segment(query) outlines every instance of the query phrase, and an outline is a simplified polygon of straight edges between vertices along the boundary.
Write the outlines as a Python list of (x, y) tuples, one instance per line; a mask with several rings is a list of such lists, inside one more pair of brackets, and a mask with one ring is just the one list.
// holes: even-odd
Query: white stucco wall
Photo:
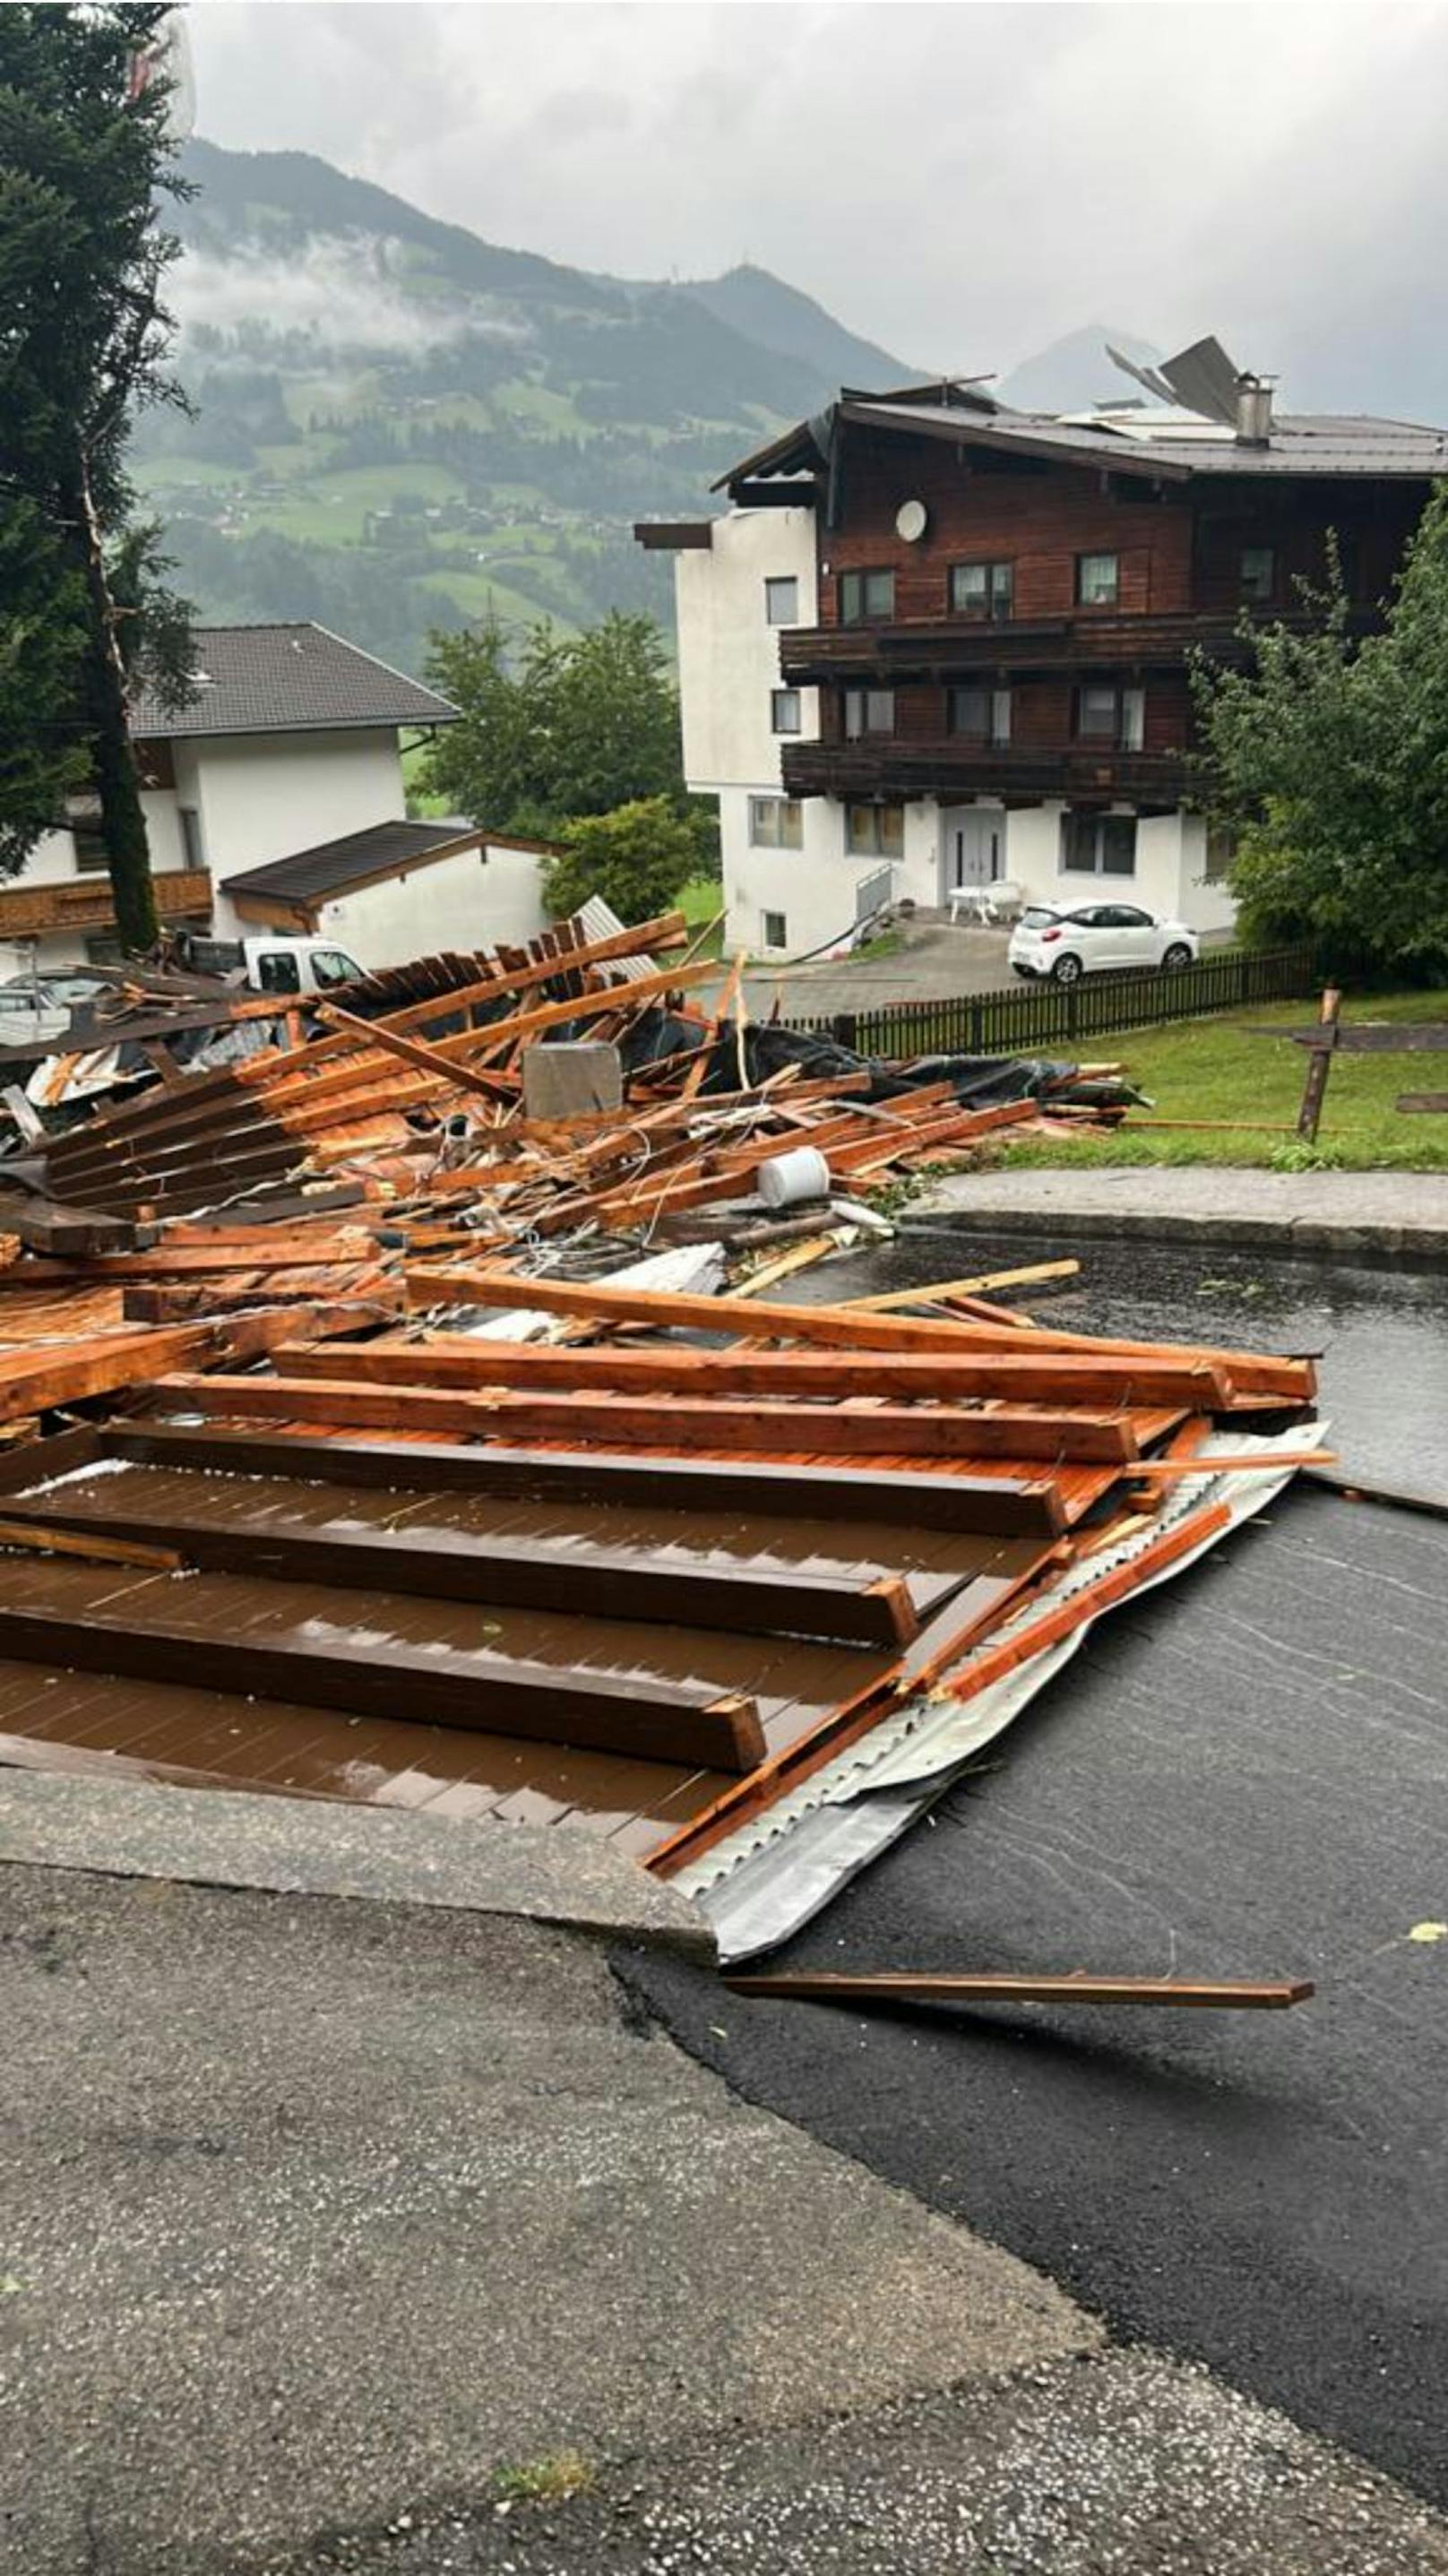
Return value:
[(227, 877), (380, 822), (404, 817), (405, 795), (395, 730), (372, 729), (349, 732), (219, 738), (177, 748), (178, 803), (194, 805), (200, 816), (205, 859), (218, 891), (213, 918), (219, 936), (235, 935), (239, 925), (223, 890)]
[[(762, 950), (765, 911), (785, 915), (788, 954), (800, 955), (832, 942), (844, 946), (856, 916), (856, 888), (883, 863), (846, 851), (844, 804), (824, 797), (802, 800), (802, 846), (798, 851), (750, 846), (748, 790), (734, 789), (720, 796), (722, 854), (727, 905), (726, 945)], [(1226, 887), (1205, 884), (1205, 829), (1199, 817), (1176, 812), (1138, 818), (1135, 874), (1129, 878), (1061, 869), (1061, 800), (1004, 813), (1004, 876), (1033, 901), (1070, 904), (1118, 896), (1207, 932), (1230, 929), (1235, 911)], [(908, 898), (925, 910), (941, 905), (945, 880), (942, 838), (961, 803), (943, 808), (933, 799), (918, 799), (904, 808), (904, 857), (894, 865), (893, 900)]]
[[(798, 585), (798, 625), (812, 625), (818, 616), (814, 511), (771, 508), (736, 512), (714, 522), (710, 548), (682, 550), (675, 562), (685, 772), (691, 789), (704, 794), (741, 786), (779, 790), (781, 741), (772, 734), (770, 697), (781, 684), (778, 653), (780, 629), (767, 622), (765, 584), (772, 577), (793, 577)], [(802, 690), (800, 739), (812, 739), (818, 732), (818, 692)]]
[(764, 911), (784, 913), (787, 926), (787, 954), (800, 955), (832, 943), (844, 949), (857, 916), (857, 889), (889, 863), (892, 867), (892, 900), (909, 898), (926, 909), (939, 903), (940, 835), (938, 808), (928, 799), (904, 806), (904, 855), (893, 862), (847, 849), (845, 806), (832, 798), (802, 799), (802, 846), (795, 850), (750, 845), (749, 804), (753, 790), (727, 789), (720, 794), (721, 844), (726, 905), (725, 945), (758, 950), (764, 947)]
[(534, 853), (493, 845), (422, 866), (333, 900), (321, 908), (317, 935), (332, 938), (367, 969), (395, 964), (445, 949), (470, 950), (502, 942), (523, 943), (549, 925), (540, 892), (543, 861)]
[(1207, 834), (1205, 819), (1198, 814), (1184, 814), (1181, 819), (1182, 829), (1178, 915), (1200, 931), (1229, 931), (1235, 924), (1237, 907), (1225, 882), (1209, 882), (1205, 875)]

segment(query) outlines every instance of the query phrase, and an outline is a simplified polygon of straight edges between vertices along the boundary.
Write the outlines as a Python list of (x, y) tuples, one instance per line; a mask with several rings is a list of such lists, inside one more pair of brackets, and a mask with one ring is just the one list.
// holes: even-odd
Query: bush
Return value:
[(565, 824), (559, 836), (563, 850), (545, 869), (543, 899), (556, 918), (573, 913), (591, 896), (601, 896), (629, 927), (670, 909), (699, 867), (699, 838), (693, 819), (682, 816), (666, 796), (631, 801), (606, 814), (577, 817)]

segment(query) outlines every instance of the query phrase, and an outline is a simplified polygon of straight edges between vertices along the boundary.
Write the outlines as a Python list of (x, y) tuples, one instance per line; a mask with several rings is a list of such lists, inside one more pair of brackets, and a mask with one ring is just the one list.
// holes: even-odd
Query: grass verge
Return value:
[[(1316, 1015), (1311, 1001), (1263, 1005), (1230, 1018), (1178, 1022), (1097, 1041), (1091, 1053), (1099, 1060), (1121, 1061), (1129, 1078), (1151, 1097), (1160, 1120), (1229, 1122), (1202, 1132), (1166, 1126), (1152, 1134), (1143, 1111), (1126, 1130), (1105, 1138), (1077, 1137), (1057, 1144), (1034, 1138), (1003, 1146), (997, 1159), (1005, 1165), (1062, 1168), (1103, 1166), (1216, 1165), (1301, 1168), (1448, 1170), (1448, 1114), (1402, 1114), (1394, 1107), (1399, 1094), (1448, 1089), (1448, 1054), (1337, 1054), (1332, 1067), (1316, 1150), (1299, 1146), (1293, 1134), (1308, 1064), (1307, 1052), (1283, 1032), (1308, 1026)], [(1345, 996), (1344, 1020), (1448, 1021), (1448, 991)]]

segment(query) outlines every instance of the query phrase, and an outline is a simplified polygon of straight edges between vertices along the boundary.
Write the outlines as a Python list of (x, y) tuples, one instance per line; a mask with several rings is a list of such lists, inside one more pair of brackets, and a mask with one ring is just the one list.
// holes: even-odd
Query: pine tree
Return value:
[[(34, 561), (54, 568), (43, 624), (51, 662), (68, 670), (63, 707), (37, 708), (32, 771), (68, 741), (97, 797), (121, 941), (133, 953), (155, 942), (156, 920), (138, 775), (128, 729), (128, 705), (138, 679), (149, 676), (156, 642), (161, 689), (174, 701), (185, 695), (184, 605), (168, 595), (154, 531), (139, 524), (125, 462), (129, 433), (140, 405), (184, 400), (165, 369), (173, 328), (161, 298), (164, 275), (179, 246), (158, 221), (159, 197), (186, 193), (172, 166), (164, 82), (138, 77), (169, 13), (163, 5), (13, 5), (0, 8), (0, 492), (9, 510), (30, 508), (44, 536)], [(27, 625), (0, 547), (0, 639)], [(46, 822), (9, 811), (4, 855), (22, 859)], [(46, 658), (31, 622), (31, 649)]]

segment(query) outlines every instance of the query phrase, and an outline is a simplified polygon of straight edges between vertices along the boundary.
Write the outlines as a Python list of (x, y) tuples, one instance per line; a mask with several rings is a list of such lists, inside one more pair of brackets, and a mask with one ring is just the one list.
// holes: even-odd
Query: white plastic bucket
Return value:
[(830, 1171), (824, 1156), (815, 1148), (801, 1147), (769, 1160), (758, 1167), (756, 1181), (758, 1194), (770, 1210), (779, 1211), (827, 1196), (831, 1185)]

